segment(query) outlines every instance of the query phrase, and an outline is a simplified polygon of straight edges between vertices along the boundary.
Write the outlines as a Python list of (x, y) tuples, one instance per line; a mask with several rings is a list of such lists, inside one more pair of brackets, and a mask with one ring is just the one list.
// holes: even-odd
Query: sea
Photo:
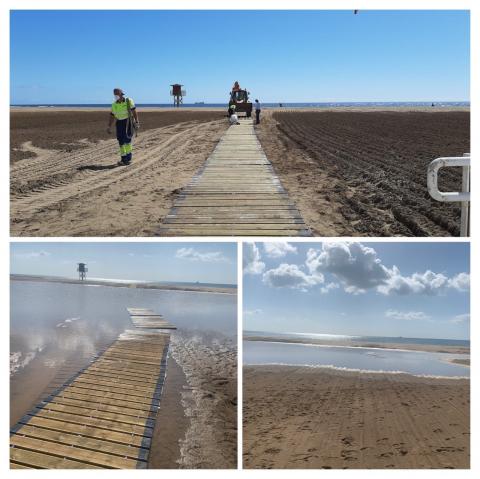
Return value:
[[(278, 108), (281, 104), (283, 108), (287, 109), (320, 108), (336, 108), (355, 107), (366, 108), (370, 107), (374, 108), (383, 107), (431, 107), (433, 103), (436, 108), (455, 107), (470, 107), (470, 102), (443, 102), (429, 101), (427, 102), (305, 102), (301, 103), (289, 102), (270, 102), (262, 103), (262, 108)], [(112, 103), (98, 103), (78, 104), (70, 103), (68, 104), (12, 104), (11, 107), (20, 107), (57, 108), (62, 107), (67, 108), (109, 108)], [(181, 106), (185, 108), (226, 108), (226, 103), (200, 103), (186, 103)], [(172, 103), (137, 103), (137, 107), (142, 108), (172, 108)]]
[[(283, 334), (263, 332), (245, 331), (243, 337), (254, 336), (261, 338), (265, 336), (265, 340), (255, 341), (244, 340), (243, 345), (243, 361), (245, 365), (285, 365), (317, 367), (349, 371), (402, 373), (425, 377), (442, 377), (469, 378), (469, 366), (450, 363), (451, 359), (469, 359), (469, 354), (459, 354), (428, 352), (403, 349), (393, 349), (374, 347), (365, 347), (338, 345), (339, 341), (354, 342), (365, 344), (371, 343), (384, 344), (393, 343), (409, 345), (469, 346), (471, 342), (464, 340), (451, 340), (445, 339), (334, 335), (320, 335), (288, 333)], [(308, 338), (315, 339), (321, 339), (328, 344), (308, 344)], [(297, 339), (301, 338), (305, 340), (304, 344), (288, 342), (288, 338)]]

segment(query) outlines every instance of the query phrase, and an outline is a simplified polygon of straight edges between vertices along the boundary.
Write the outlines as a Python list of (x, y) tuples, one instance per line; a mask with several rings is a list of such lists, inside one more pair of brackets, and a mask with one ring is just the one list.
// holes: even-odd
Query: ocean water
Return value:
[(388, 349), (337, 346), (329, 345), (325, 346), (275, 342), (269, 341), (247, 341), (243, 341), (243, 361), (245, 365), (261, 365), (274, 364), (319, 367), (339, 369), (381, 372), (404, 373), (421, 376), (450, 377), (469, 377), (469, 367), (449, 363), (447, 359), (462, 358), (468, 358), (468, 355), (460, 355)]
[[(283, 108), (333, 108), (356, 107), (431, 107), (432, 101), (426, 102), (302, 102), (282, 102)], [(100, 108), (102, 107), (109, 108), (112, 103), (93, 103), (89, 104), (34, 104), (10, 105), (13, 107), (37, 107), (41, 108), (56, 107), (71, 107)], [(226, 103), (185, 103), (182, 107), (195, 108), (206, 108), (210, 107), (219, 108), (226, 108)], [(469, 107), (471, 102), (437, 102), (433, 100), (436, 108), (447, 107)], [(137, 107), (171, 108), (173, 103), (137, 103)], [(262, 107), (266, 108), (271, 107), (279, 107), (280, 102), (262, 102)]]
[(85, 285), (27, 281), (11, 281), (10, 358), (11, 372), (14, 373), (26, 367), (40, 354), (49, 355), (61, 361), (74, 352), (86, 357), (96, 353), (100, 347), (112, 341), (126, 329), (133, 329), (126, 307), (139, 307), (150, 308), (163, 315), (181, 331), (193, 335), (228, 338), (235, 340), (237, 331), (236, 312), (236, 295), (177, 291), (148, 290), (123, 287), (112, 287), (100, 285)]
[(369, 343), (390, 344), (395, 343), (397, 344), (420, 345), (454, 346), (459, 347), (470, 347), (470, 340), (465, 340), (434, 338), (421, 338), (399, 337), (377, 336), (346, 335), (311, 333), (298, 333), (292, 332), (282, 333), (278, 333), (262, 331), (251, 331), (245, 330), (244, 337), (257, 337), (269, 339), (276, 338), (286, 341), (291, 340), (299, 340), (308, 341), (309, 339), (313, 341), (318, 340), (335, 343), (341, 341), (356, 342), (364, 344)]

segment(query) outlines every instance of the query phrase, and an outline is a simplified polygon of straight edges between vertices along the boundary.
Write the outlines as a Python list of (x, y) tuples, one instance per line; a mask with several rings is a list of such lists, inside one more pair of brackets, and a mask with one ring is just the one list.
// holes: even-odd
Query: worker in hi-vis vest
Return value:
[(119, 88), (115, 88), (113, 92), (116, 100), (112, 103), (112, 107), (107, 132), (111, 133), (113, 121), (116, 120), (116, 134), (120, 147), (120, 151), (121, 159), (119, 164), (124, 165), (130, 164), (132, 157), (132, 139), (136, 132), (140, 126), (134, 101), (131, 98), (125, 97), (124, 92)]

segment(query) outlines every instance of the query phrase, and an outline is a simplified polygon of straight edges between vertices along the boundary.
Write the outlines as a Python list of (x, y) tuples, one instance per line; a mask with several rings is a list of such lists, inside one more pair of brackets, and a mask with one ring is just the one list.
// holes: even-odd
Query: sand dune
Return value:
[(427, 379), (404, 375), (350, 373), (301, 367), (256, 366), (244, 368), (244, 468), (469, 468), (469, 445), (470, 435), (469, 412), (469, 380)]

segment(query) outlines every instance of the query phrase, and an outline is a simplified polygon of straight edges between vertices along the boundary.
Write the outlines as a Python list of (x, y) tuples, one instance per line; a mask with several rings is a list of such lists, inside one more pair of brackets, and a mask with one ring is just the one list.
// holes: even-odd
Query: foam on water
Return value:
[(253, 363), (248, 363), (248, 366), (271, 366), (294, 367), (304, 367), (316, 369), (325, 369), (349, 372), (364, 374), (389, 374), (410, 376), (422, 378), (441, 379), (452, 379), (456, 380), (469, 379), (469, 376), (445, 376), (439, 375), (417, 374), (413, 374), (398, 370), (378, 370), (360, 369), (329, 365), (302, 364), (298, 365), (288, 363), (273, 362), (269, 363), (261, 363), (257, 364)]

